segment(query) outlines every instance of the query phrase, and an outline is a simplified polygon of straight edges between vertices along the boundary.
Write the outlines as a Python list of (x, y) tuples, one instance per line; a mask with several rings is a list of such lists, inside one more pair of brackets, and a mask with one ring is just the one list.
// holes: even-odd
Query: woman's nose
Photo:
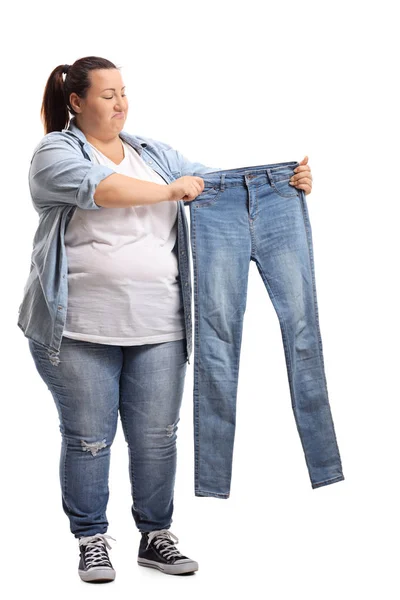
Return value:
[(123, 110), (125, 110), (126, 109), (128, 104), (127, 101), (123, 98), (115, 100), (117, 101), (116, 102), (115, 106), (117, 110), (119, 108)]

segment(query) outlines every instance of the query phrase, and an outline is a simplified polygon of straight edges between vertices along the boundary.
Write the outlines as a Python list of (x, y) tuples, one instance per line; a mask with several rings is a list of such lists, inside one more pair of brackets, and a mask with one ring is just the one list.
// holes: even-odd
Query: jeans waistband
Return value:
[(216, 171), (212, 171), (205, 173), (193, 173), (193, 176), (201, 177), (204, 181), (205, 187), (220, 185), (224, 187), (241, 184), (245, 185), (245, 181), (264, 174), (272, 181), (283, 178), (286, 176), (290, 177), (293, 173), (294, 169), (299, 166), (299, 162), (295, 161), (284, 162), (261, 165), (249, 166), (230, 169), (223, 169)]

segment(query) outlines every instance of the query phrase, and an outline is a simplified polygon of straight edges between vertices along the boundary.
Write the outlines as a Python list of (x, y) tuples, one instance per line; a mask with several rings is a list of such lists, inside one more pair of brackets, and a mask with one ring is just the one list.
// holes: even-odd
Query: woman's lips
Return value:
[(113, 118), (115, 117), (116, 118), (122, 118), (124, 117), (124, 113), (118, 113), (114, 115)]

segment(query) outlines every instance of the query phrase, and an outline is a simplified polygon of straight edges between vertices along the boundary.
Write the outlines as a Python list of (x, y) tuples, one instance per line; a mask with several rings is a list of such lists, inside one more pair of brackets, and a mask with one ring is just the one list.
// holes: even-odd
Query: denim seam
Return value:
[(303, 223), (306, 235), (308, 250), (308, 255), (312, 280), (313, 298), (314, 310), (315, 322), (317, 331), (318, 341), (318, 349), (320, 364), (324, 377), (325, 385), (327, 385), (324, 369), (324, 363), (322, 355), (322, 350), (321, 345), (322, 343), (319, 325), (319, 321), (318, 308), (316, 296), (316, 287), (314, 267), (313, 261), (311, 241), (309, 232), (310, 230), (309, 220), (307, 216), (304, 204), (304, 200), (305, 199), (301, 198), (301, 204), (303, 219)]
[[(190, 365), (190, 357), (192, 340), (191, 301), (191, 289), (184, 290), (184, 288), (181, 275), (186, 271), (187, 277), (188, 289), (190, 286), (190, 254), (187, 226), (185, 218), (184, 208), (182, 214), (179, 206), (178, 215), (178, 248), (179, 266), (178, 264), (180, 288), (184, 314), (187, 361)], [(181, 270), (180, 266), (182, 262), (181, 252), (185, 252), (184, 266)], [(186, 310), (186, 306), (188, 306), (188, 310)], [(186, 239), (188, 243), (185, 243)]]
[(253, 221), (249, 216), (248, 222), (249, 222), (250, 239), (251, 243), (250, 256), (250, 261), (252, 258), (256, 260), (257, 247)]
[(66, 499), (67, 497), (67, 474), (66, 463), (68, 451), (68, 441), (67, 437), (63, 434), (63, 439), (65, 444), (65, 448), (63, 464), (63, 471), (62, 490), (64, 501), (66, 505), (70, 512), (72, 512), (72, 510), (68, 503)]
[[(330, 411), (330, 402), (325, 371), (324, 361), (323, 357), (322, 340), (319, 323), (319, 316), (317, 299), (316, 294), (316, 280), (315, 275), (313, 253), (311, 231), (311, 227), (306, 204), (305, 192), (301, 189), (300, 202), (303, 218), (303, 223), (306, 235), (308, 250), (308, 254), (311, 272), (312, 280), (314, 311), (318, 342), (318, 351), (321, 368), (325, 385), (325, 389)], [(338, 445), (337, 438), (334, 425), (333, 418), (332, 419), (332, 431), (337, 447)], [(338, 449), (338, 458), (340, 466), (342, 467), (340, 455)]]
[(193, 288), (195, 313), (194, 318), (194, 330), (195, 334), (194, 347), (195, 351), (194, 362), (194, 404), (193, 408), (194, 424), (195, 467), (195, 488), (198, 484), (199, 478), (200, 450), (199, 435), (199, 400), (198, 395), (199, 391), (198, 386), (199, 347), (199, 321), (200, 317), (199, 313), (198, 292), (198, 269), (196, 247), (195, 210), (193, 210), (191, 221), (192, 258), (193, 260), (193, 279), (194, 283)]
[[(59, 292), (57, 298), (57, 304), (56, 302), (57, 308), (56, 315), (52, 329), (51, 338), (52, 343), (54, 338), (54, 333), (57, 322), (58, 315), (59, 313), (58, 309), (59, 303), (59, 299), (61, 292), (61, 287), (60, 285)], [(49, 355), (49, 360), (53, 366), (59, 366), (53, 364), (55, 363), (51, 362), (51, 359)], [(67, 293), (66, 302), (68, 302), (68, 287), (67, 289)], [(61, 342), (62, 340), (62, 333), (61, 335)], [(57, 353), (56, 349), (53, 351)]]

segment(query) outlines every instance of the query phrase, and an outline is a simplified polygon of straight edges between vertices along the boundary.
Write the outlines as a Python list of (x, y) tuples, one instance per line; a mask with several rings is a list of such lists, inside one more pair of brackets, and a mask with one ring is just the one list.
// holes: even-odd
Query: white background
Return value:
[[(399, 328), (398, 309), (399, 154), (398, 35), (393, 2), (243, 2), (124, 2), (109, 2), (11, 4), (5, 19), (2, 45), (1, 92), (2, 135), (1, 304), (2, 354), (2, 530), (3, 574), (0, 585), (8, 587), (7, 599), (35, 593), (44, 598), (124, 598), (136, 597), (215, 598), (247, 595), (274, 599), (398, 598), (399, 499)], [(175, 578), (136, 564), (139, 536), (132, 519), (127, 450), (120, 423), (112, 449), (108, 533), (116, 539), (109, 554), (118, 574), (114, 583), (97, 586), (85, 584), (78, 578), (78, 545), (61, 506), (58, 471), (61, 438), (53, 398), (35, 368), (26, 339), (17, 325), (17, 312), (29, 270), (32, 244), (38, 220), (30, 199), (27, 177), (32, 151), (44, 134), (39, 114), (44, 87), (53, 68), (88, 55), (104, 56), (120, 66), (131, 108), (124, 130), (170, 143), (190, 159), (223, 169), (308, 158), (315, 184), (307, 199), (313, 234), (318, 304), (329, 395), (346, 480), (312, 491), (292, 411), (279, 322), (255, 264), (251, 263), (242, 345), (231, 497), (226, 500), (193, 496), (192, 359), (188, 369), (178, 434), (178, 464), (172, 532), (179, 537), (178, 549), (200, 562), (197, 575)]]

